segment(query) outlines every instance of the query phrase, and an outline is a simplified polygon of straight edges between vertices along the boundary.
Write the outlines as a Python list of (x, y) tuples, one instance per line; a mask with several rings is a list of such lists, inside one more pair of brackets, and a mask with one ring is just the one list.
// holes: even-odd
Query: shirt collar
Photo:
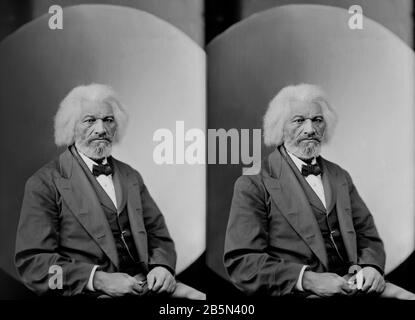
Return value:
[[(77, 150), (83, 161), (84, 161), (88, 168), (91, 172), (93, 171), (93, 167), (94, 165), (98, 165), (98, 163), (93, 160), (85, 155), (81, 152), (78, 150)], [(102, 164), (106, 164), (107, 162), (107, 158), (104, 158)]]
[[(290, 156), (296, 166), (299, 170), (301, 173), (302, 167), (303, 165), (307, 165), (307, 163), (306, 163), (302, 160), (293, 154), (286, 150), (288, 155)], [(313, 158), (312, 163), (313, 164), (317, 163), (316, 162), (316, 158)]]

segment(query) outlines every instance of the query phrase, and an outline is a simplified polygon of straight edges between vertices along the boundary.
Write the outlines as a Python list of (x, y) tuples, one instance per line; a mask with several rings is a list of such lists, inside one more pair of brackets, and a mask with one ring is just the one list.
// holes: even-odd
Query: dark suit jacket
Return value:
[[(116, 272), (119, 264), (114, 238), (99, 199), (78, 162), (68, 149), (55, 160), (46, 165), (29, 178), (26, 184), (17, 235), (15, 261), (18, 272), (26, 285), (38, 294), (52, 294), (73, 295), (84, 293), (93, 265), (104, 265), (107, 272)], [(162, 265), (174, 272), (176, 260), (175, 248), (162, 215), (143, 182), (141, 175), (129, 166), (113, 158), (114, 172), (113, 178), (119, 209), (127, 205), (130, 225), (140, 261), (145, 271), (155, 265)], [(63, 290), (50, 290), (48, 283), (50, 276), (48, 270), (53, 265), (61, 266), (63, 270)]]
[[(303, 265), (310, 265), (312, 270), (318, 272), (326, 272), (328, 260), (324, 242), (311, 206), (315, 205), (306, 196), (292, 169), (277, 149), (263, 161), (261, 170), (258, 175), (238, 177), (235, 185), (225, 243), (224, 263), (230, 278), (237, 287), (248, 294), (260, 293), (276, 296), (294, 293), (296, 283)], [(328, 208), (336, 205), (340, 229), (350, 263), (364, 265), (372, 265), (383, 271), (385, 260), (385, 253), (371, 214), (359, 195), (349, 174), (337, 165), (321, 158), (323, 173), (322, 177)]]

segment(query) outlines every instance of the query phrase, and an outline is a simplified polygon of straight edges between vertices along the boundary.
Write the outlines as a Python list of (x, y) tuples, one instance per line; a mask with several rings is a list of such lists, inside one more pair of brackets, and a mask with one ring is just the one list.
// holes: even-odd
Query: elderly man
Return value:
[(391, 284), (386, 284), (384, 278), (385, 253), (372, 216), (357, 191), (349, 174), (339, 166), (322, 158), (320, 154), (321, 145), (329, 140), (335, 125), (336, 117), (321, 89), (312, 85), (302, 84), (283, 88), (271, 102), (264, 118), (264, 143), (269, 146), (276, 146), (276, 150), (263, 162), (261, 172), (257, 175), (241, 177), (236, 181), (226, 235), (224, 261), (228, 274), (236, 286), (247, 294), (263, 294), (275, 296), (294, 294), (321, 296), (346, 295), (371, 293), (413, 300), (414, 295)]
[(67, 146), (66, 150), (57, 158), (37, 171), (26, 183), (16, 243), (15, 263), (22, 280), (30, 289), (39, 294), (53, 294), (69, 296), (94, 292), (98, 295), (117, 297), (128, 295), (171, 293), (176, 289), (175, 275), (176, 251), (163, 217), (145, 185), (140, 174), (128, 165), (111, 157), (112, 144), (120, 140), (126, 126), (127, 116), (111, 88), (98, 84), (75, 87), (62, 102), (55, 118), (55, 141), (58, 146)]

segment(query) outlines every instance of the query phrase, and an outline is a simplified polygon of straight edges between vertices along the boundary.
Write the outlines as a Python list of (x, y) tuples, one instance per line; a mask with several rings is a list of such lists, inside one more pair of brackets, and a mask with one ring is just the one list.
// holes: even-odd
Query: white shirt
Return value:
[[(100, 175), (96, 177), (95, 177), (98, 182), (112, 201), (115, 207), (116, 209), (117, 207), (117, 202), (116, 197), (115, 190), (112, 178), (112, 174), (107, 176), (103, 174)], [(79, 154), (91, 172), (93, 171), (93, 165), (98, 165), (98, 163), (97, 163), (80, 152), (79, 153)], [(102, 164), (106, 164), (107, 163), (107, 159), (105, 157)]]
[[(317, 176), (311, 174), (306, 177), (304, 177), (310, 186), (319, 198), (326, 209), (327, 209), (324, 191), (321, 174)], [(299, 170), (301, 173), (302, 167), (303, 165), (307, 165), (308, 164), (294, 155), (287, 151), (288, 154), (295, 164), (296, 166)], [(312, 161), (312, 165), (313, 164), (317, 163), (315, 157)]]
[[(326, 209), (327, 209), (326, 204), (323, 185), (322, 181), (321, 174), (317, 176), (311, 174), (304, 178), (308, 183), (313, 190), (319, 198)], [(304, 291), (302, 285), (302, 281), (305, 269), (309, 266), (308, 265), (304, 265), (301, 270), (295, 288), (300, 291)], [(306, 163), (291, 153), (287, 151), (288, 154), (293, 161), (301, 173), (302, 165), (307, 165)], [(312, 160), (312, 164), (317, 163), (315, 158)]]
[[(117, 208), (117, 204), (115, 190), (112, 178), (112, 175), (107, 175), (102, 174), (96, 177), (95, 177), (104, 190), (112, 201), (116, 209)], [(78, 151), (79, 154), (91, 172), (93, 171), (93, 165), (98, 165), (97, 163), (80, 152)], [(93, 285), (93, 280), (96, 270), (100, 265), (95, 265), (92, 270), (87, 284), (87, 289), (91, 291), (95, 291)], [(106, 157), (103, 161), (103, 165), (107, 163)]]

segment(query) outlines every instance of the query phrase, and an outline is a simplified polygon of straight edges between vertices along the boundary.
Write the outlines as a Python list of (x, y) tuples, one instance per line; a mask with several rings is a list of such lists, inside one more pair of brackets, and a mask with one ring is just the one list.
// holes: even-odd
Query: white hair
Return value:
[(128, 116), (118, 99), (114, 90), (110, 87), (106, 85), (93, 83), (85, 86), (78, 86), (71, 90), (61, 102), (54, 120), (55, 142), (57, 146), (69, 146), (75, 142), (75, 126), (81, 115), (82, 109), (82, 105), (84, 101), (91, 101), (109, 104), (112, 108), (116, 125), (116, 131), (114, 139), (114, 143), (120, 141), (125, 131), (128, 120)]
[(283, 144), (283, 132), (284, 126), (290, 114), (290, 102), (293, 100), (298, 100), (303, 102), (316, 103), (320, 105), (326, 125), (325, 133), (323, 138), (323, 142), (328, 142), (330, 139), (337, 121), (337, 116), (329, 104), (326, 95), (322, 89), (316, 85), (306, 84), (301, 84), (284, 87), (279, 92), (271, 101), (263, 120), (263, 129), (264, 143), (268, 146), (278, 146)]

